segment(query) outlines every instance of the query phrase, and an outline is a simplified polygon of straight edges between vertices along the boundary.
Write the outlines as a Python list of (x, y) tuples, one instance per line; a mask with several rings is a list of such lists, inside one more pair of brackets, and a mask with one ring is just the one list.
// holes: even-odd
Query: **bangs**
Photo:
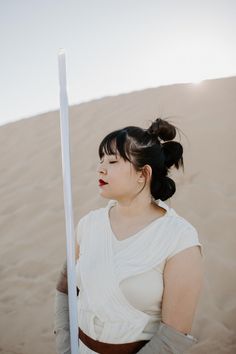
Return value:
[(98, 152), (100, 159), (105, 155), (103, 154), (109, 155), (113, 155), (117, 156), (118, 154), (126, 161), (127, 159), (130, 163), (131, 162), (130, 158), (128, 155), (127, 151), (129, 151), (128, 146), (129, 144), (127, 132), (123, 129), (119, 130), (117, 130), (107, 135), (102, 141), (99, 146)]

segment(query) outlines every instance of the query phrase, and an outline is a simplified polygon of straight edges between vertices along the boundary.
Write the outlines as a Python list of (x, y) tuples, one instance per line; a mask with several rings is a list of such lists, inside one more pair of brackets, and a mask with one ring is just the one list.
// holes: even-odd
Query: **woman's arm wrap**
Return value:
[(137, 352), (139, 354), (182, 354), (193, 345), (199, 341), (192, 336), (186, 335), (176, 330), (172, 327), (160, 321), (160, 323), (157, 332), (146, 345)]
[(54, 310), (54, 330), (56, 345), (56, 349), (58, 354), (69, 354), (71, 353), (70, 342), (70, 337), (69, 318), (69, 314), (68, 295), (64, 293), (59, 291), (56, 289), (55, 301)]
[[(69, 314), (68, 292), (67, 279), (67, 262), (65, 261), (62, 269), (57, 283), (56, 290), (54, 308), (54, 331), (56, 343), (56, 349), (58, 354), (71, 354), (70, 341), (70, 337)], [(77, 287), (77, 297), (79, 293), (79, 289)]]

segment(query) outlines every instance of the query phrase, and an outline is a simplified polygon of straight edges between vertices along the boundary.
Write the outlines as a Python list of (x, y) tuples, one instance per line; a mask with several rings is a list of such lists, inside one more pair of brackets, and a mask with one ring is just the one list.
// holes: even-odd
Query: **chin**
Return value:
[(111, 200), (116, 199), (118, 199), (113, 195), (112, 195), (106, 191), (102, 190), (101, 189), (99, 194), (100, 196), (101, 197), (105, 199), (110, 199), (108, 200), (113, 199)]
[(102, 190), (100, 190), (99, 194), (102, 198), (107, 199), (112, 199), (111, 195), (110, 197), (108, 193), (104, 193), (104, 191)]

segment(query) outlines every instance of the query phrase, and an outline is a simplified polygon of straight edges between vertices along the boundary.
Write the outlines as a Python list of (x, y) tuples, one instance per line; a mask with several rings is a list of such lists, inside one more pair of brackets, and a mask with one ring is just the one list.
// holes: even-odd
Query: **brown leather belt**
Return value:
[(96, 340), (95, 340), (88, 336), (79, 328), (79, 337), (84, 344), (90, 349), (100, 354), (134, 354), (138, 352), (148, 341), (149, 340), (143, 340), (129, 343), (119, 344), (115, 344), (100, 342)]

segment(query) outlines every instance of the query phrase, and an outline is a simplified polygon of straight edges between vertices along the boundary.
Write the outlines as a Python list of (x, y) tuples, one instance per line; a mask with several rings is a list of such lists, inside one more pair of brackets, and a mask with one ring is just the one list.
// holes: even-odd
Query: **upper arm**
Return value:
[(84, 235), (87, 232), (85, 231), (87, 227), (86, 225), (89, 225), (89, 219), (92, 214), (93, 211), (90, 211), (89, 213), (80, 218), (77, 224), (75, 231), (75, 256), (77, 261), (79, 259), (80, 251), (80, 247), (82, 251), (82, 242)]
[(165, 265), (163, 278), (164, 282), (164, 289), (162, 301), (162, 321), (167, 324), (173, 327), (177, 330), (184, 333), (190, 333), (194, 316), (201, 291), (204, 277), (203, 262), (199, 246), (195, 245), (196, 246), (189, 247), (181, 251), (169, 259)]

